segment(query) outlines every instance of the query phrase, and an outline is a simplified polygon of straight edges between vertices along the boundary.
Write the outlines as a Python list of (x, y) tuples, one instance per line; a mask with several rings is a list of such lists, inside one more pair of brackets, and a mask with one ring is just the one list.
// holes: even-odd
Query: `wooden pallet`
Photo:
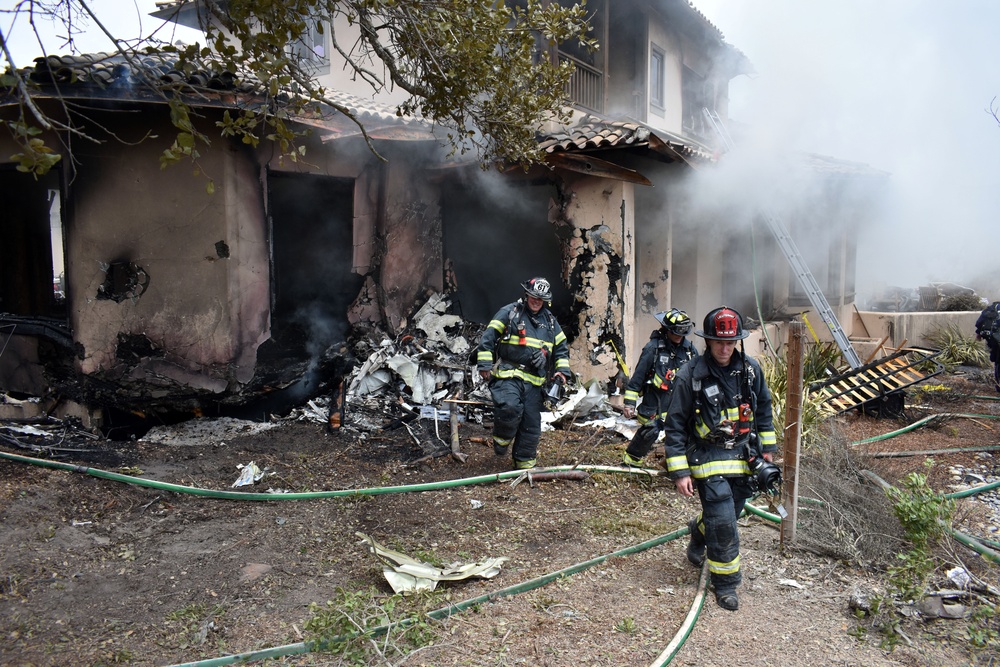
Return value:
[(921, 382), (942, 372), (945, 368), (935, 359), (941, 352), (916, 348), (905, 348), (860, 367), (847, 371), (828, 380), (811, 385), (810, 394), (821, 399), (821, 411), (828, 415), (839, 414), (875, 401), (880, 401), (890, 394)]

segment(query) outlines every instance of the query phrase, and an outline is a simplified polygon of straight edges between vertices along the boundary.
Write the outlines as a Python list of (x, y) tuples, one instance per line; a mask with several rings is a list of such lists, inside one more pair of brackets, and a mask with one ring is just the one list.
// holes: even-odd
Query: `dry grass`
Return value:
[(822, 441), (801, 456), (799, 468), (800, 521), (797, 530), (798, 546), (810, 552), (880, 570), (891, 564), (904, 543), (902, 530), (892, 511), (891, 503), (883, 491), (862, 476), (862, 471), (868, 469), (865, 458), (850, 450), (845, 436), (828, 425), (822, 429)]

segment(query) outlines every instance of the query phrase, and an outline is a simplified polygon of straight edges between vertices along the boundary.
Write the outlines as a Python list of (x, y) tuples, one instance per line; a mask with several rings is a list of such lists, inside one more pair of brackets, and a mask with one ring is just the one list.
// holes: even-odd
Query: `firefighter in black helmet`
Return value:
[(550, 373), (557, 382), (566, 382), (570, 375), (569, 350), (565, 335), (549, 308), (552, 297), (550, 284), (545, 278), (535, 277), (521, 284), (525, 294), (522, 298), (500, 309), (493, 318), (482, 335), (478, 348), (477, 367), (482, 378), (490, 381), (490, 390), (495, 405), (493, 431), (494, 451), (497, 456), (512, 456), (515, 469), (530, 469), (537, 463), (537, 448), (541, 433), (541, 412), (543, 404), (543, 387)]
[(724, 609), (735, 611), (738, 607), (737, 589), (742, 580), (737, 522), (746, 502), (754, 493), (750, 462), (763, 460), (770, 463), (777, 448), (773, 424), (771, 395), (759, 363), (735, 346), (749, 335), (738, 312), (725, 306), (712, 311), (704, 318), (704, 330), (694, 332), (706, 340), (706, 351), (701, 357), (682, 367), (676, 378), (669, 411), (664, 424), (666, 458), (665, 466), (679, 493), (691, 497), (697, 491), (702, 507), (701, 515), (688, 523), (691, 536), (687, 551), (688, 561), (699, 567), (707, 560), (717, 602)]
[(656, 441), (660, 433), (662, 421), (668, 412), (669, 400), (677, 370), (686, 363), (698, 357), (695, 347), (686, 337), (691, 331), (693, 324), (685, 312), (674, 307), (669, 311), (657, 313), (655, 317), (661, 326), (652, 332), (649, 340), (643, 348), (625, 391), (623, 413), (626, 418), (636, 417), (640, 425), (623, 455), (623, 462), (629, 466), (639, 466)]

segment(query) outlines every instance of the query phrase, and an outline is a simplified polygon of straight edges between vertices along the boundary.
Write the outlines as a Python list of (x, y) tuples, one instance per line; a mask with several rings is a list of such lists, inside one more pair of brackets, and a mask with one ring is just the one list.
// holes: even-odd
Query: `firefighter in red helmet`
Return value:
[(682, 310), (672, 307), (669, 311), (657, 313), (655, 317), (661, 326), (651, 333), (649, 340), (643, 348), (625, 389), (623, 412), (626, 418), (636, 417), (640, 425), (623, 455), (623, 462), (629, 466), (639, 466), (644, 458), (652, 448), (660, 433), (662, 421), (668, 412), (669, 401), (674, 379), (679, 368), (699, 355), (693, 344), (686, 337), (693, 328), (689, 316)]
[(550, 283), (545, 278), (535, 277), (521, 284), (524, 294), (522, 298), (500, 309), (489, 323), (480, 340), (477, 356), (477, 367), (483, 379), (488, 380), (495, 408), (493, 431), (494, 452), (498, 456), (512, 456), (514, 469), (528, 469), (536, 466), (538, 445), (541, 433), (541, 412), (543, 405), (543, 386), (550, 375), (558, 382), (565, 383), (570, 375), (569, 352), (566, 337), (549, 308), (552, 296)]
[(733, 309), (723, 306), (712, 311), (704, 318), (704, 329), (694, 333), (706, 340), (706, 352), (699, 358), (684, 366), (676, 377), (669, 411), (664, 424), (666, 458), (665, 465), (677, 491), (686, 497), (698, 494), (703, 512), (687, 524), (691, 534), (686, 556), (693, 565), (701, 567), (707, 557), (710, 576), (718, 605), (734, 612), (738, 607), (737, 589), (742, 580), (737, 522), (746, 501), (761, 489), (753, 472), (765, 467), (773, 473), (778, 470), (771, 462), (777, 447), (772, 415), (772, 399), (759, 363), (747, 355), (740, 342), (749, 335), (741, 315)]

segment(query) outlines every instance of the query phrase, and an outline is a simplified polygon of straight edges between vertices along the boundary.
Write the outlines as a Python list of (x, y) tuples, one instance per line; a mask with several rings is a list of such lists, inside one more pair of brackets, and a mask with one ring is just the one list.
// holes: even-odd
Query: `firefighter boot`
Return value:
[(717, 604), (724, 609), (731, 611), (737, 611), (739, 605), (738, 596), (735, 590), (729, 590), (725, 591), (716, 591), (715, 593)]
[(534, 468), (537, 462), (537, 459), (520, 460), (514, 459), (514, 470), (525, 470)]
[(493, 441), (493, 446), (494, 452), (497, 457), (505, 457), (509, 455), (511, 440), (504, 440), (494, 436)]
[(690, 533), (690, 539), (687, 547), (686, 554), (687, 558), (692, 565), (699, 568), (704, 564), (706, 549), (704, 538), (698, 527), (698, 519), (696, 518), (689, 521), (687, 525)]
[(637, 468), (642, 467), (642, 458), (636, 458), (631, 455), (626, 451), (623, 454), (623, 462), (626, 467), (635, 467)]

